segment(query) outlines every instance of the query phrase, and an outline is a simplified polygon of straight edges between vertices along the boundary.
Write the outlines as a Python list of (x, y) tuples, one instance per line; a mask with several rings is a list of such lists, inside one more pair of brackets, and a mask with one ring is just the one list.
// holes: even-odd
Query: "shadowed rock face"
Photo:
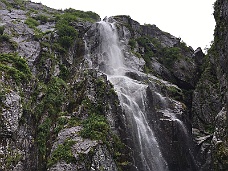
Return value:
[(228, 90), (227, 85), (227, 70), (228, 72), (227, 64), (228, 60), (227, 55), (227, 21), (228, 17), (227, 14), (228, 6), (227, 1), (223, 1), (217, 0), (214, 4), (214, 15), (216, 22), (216, 27), (214, 33), (214, 41), (210, 49), (209, 48), (207, 59), (204, 63), (204, 67), (203, 72), (199, 81), (194, 91), (193, 96), (192, 108), (194, 119), (193, 117), (193, 121), (194, 133), (195, 140), (197, 144), (198, 150), (197, 148), (198, 153), (197, 158), (202, 163), (201, 170), (227, 170), (228, 166), (227, 158), (228, 154), (226, 150), (227, 148), (227, 107), (227, 94)]
[(119, 171), (123, 170), (130, 171), (194, 171), (227, 170), (227, 136), (227, 110), (228, 106), (227, 83), (227, 37), (228, 5), (226, 1), (217, 0), (215, 4), (215, 17), (217, 25), (215, 31), (215, 41), (206, 56), (200, 48), (194, 50), (179, 39), (161, 30), (154, 25), (141, 25), (127, 16), (117, 16), (98, 22), (99, 17), (96, 13), (78, 11), (71, 9), (60, 11), (49, 8), (40, 4), (10, 0), (0, 2), (0, 141), (0, 170), (23, 171), (39, 171), (43, 170), (58, 171), (62, 170), (77, 171)]

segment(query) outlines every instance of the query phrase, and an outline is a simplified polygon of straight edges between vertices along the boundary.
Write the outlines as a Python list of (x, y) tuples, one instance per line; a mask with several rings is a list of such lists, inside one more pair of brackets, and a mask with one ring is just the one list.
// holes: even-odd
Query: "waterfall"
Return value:
[(140, 160), (140, 165), (135, 164), (137, 165), (139, 171), (164, 171), (168, 170), (167, 164), (162, 155), (157, 141), (153, 131), (149, 125), (146, 115), (147, 97), (146, 93), (147, 85), (139, 81), (130, 78), (126, 76), (126, 72), (129, 71), (139, 73), (139, 71), (133, 69), (126, 66), (124, 56), (121, 47), (116, 27), (114, 23), (110, 23), (106, 21), (102, 21), (98, 23), (98, 27), (100, 34), (101, 44), (99, 48), (100, 54), (98, 61), (99, 65), (98, 69), (102, 72), (107, 75), (108, 80), (114, 85), (115, 90), (117, 93), (122, 107), (125, 113), (126, 122), (132, 134), (134, 146), (138, 153)]

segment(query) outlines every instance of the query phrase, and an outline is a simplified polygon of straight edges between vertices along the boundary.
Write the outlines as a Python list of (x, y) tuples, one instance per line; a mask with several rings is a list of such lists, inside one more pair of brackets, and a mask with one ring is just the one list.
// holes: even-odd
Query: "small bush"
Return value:
[(0, 42), (8, 42), (10, 39), (9, 35), (2, 34), (4, 35), (0, 35)]
[(32, 74), (29, 67), (28, 67), (27, 63), (25, 59), (20, 57), (15, 54), (0, 54), (0, 70), (6, 72), (8, 76), (14, 79), (15, 79), (16, 82), (19, 82), (23, 80), (28, 80), (32, 75)]
[(105, 141), (109, 131), (109, 126), (107, 122), (105, 117), (104, 116), (92, 114), (92, 115), (88, 117), (85, 121), (82, 122), (83, 128), (83, 129), (80, 133), (80, 135), (84, 138), (89, 138), (93, 140), (100, 140)]
[(78, 10), (77, 10), (70, 8), (71, 9), (67, 9), (63, 12), (65, 12), (65, 14), (70, 14), (76, 17), (76, 18), (80, 18), (85, 21), (89, 21), (94, 22), (99, 20), (100, 18), (101, 17), (97, 14), (91, 11), (86, 12)]
[(29, 28), (33, 28), (33, 29), (37, 27), (39, 24), (39, 22), (32, 18), (27, 18), (27, 21), (26, 19), (25, 24), (27, 24)]
[(40, 16), (39, 14), (36, 18), (36, 20), (38, 20), (42, 23), (40, 24), (44, 24), (48, 22), (48, 17), (42, 14)]
[(57, 148), (54, 150), (49, 160), (48, 159), (48, 163), (47, 166), (50, 167), (56, 163), (61, 160), (63, 160), (67, 163), (75, 162), (76, 159), (75, 158), (73, 154), (72, 153), (71, 147), (75, 144), (75, 141), (71, 140), (66, 140), (63, 144), (59, 144)]
[(130, 46), (133, 51), (136, 46), (136, 41), (134, 39), (130, 39), (128, 43)]
[(182, 58), (181, 49), (177, 47), (172, 47), (170, 48), (163, 48), (162, 51), (162, 57), (160, 58), (160, 62), (162, 63), (168, 68), (172, 67), (176, 60), (178, 60), (178, 59)]
[(77, 35), (78, 34), (74, 27), (73, 27), (69, 25), (60, 25), (57, 27), (58, 31), (57, 32), (60, 37), (62, 37), (67, 36), (71, 38), (75, 38)]
[[(63, 20), (65, 21), (61, 21), (56, 25), (57, 33), (59, 36), (58, 40), (57, 41), (64, 50), (65, 48), (65, 51), (72, 45), (74, 41), (77, 37), (78, 34), (75, 28), (70, 25), (70, 24), (66, 22), (68, 20)], [(57, 48), (61, 51), (64, 52), (64, 51), (60, 49), (62, 48)]]

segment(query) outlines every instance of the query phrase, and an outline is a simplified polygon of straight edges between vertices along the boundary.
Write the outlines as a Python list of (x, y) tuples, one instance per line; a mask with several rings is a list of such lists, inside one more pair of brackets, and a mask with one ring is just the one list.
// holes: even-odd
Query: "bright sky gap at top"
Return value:
[(133, 19), (137, 21), (141, 24), (154, 24), (162, 30), (182, 39), (188, 46), (192, 46), (194, 50), (195, 48), (200, 47), (203, 49), (210, 46), (211, 41), (213, 41), (213, 35), (214, 31), (215, 23), (213, 15), (213, 5), (215, 0), (159, 0), (139, 0), (141, 1), (119, 0), (112, 1), (110, 0), (74, 0), (31, 0), (32, 2), (36, 2), (41, 3), (51, 8), (60, 9), (73, 8), (77, 10), (90, 11), (95, 12), (100, 15), (102, 19), (106, 16), (125, 15), (129, 15)]

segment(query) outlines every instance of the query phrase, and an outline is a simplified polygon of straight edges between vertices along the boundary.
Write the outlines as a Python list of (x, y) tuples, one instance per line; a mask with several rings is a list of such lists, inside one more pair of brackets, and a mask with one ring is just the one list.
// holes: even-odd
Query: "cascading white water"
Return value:
[(108, 78), (113, 85), (118, 95), (121, 105), (125, 112), (126, 121), (130, 128), (132, 133), (134, 143), (139, 153), (141, 159), (141, 163), (138, 169), (141, 171), (164, 171), (168, 170), (166, 162), (162, 156), (158, 143), (154, 134), (151, 128), (148, 123), (145, 112), (146, 112), (146, 92), (147, 86), (141, 82), (132, 79), (124, 75), (127, 71), (132, 70), (124, 65), (124, 56), (122, 52), (119, 40), (117, 31), (114, 23), (110, 23), (105, 21), (101, 21), (98, 26), (100, 33), (101, 38), (100, 57), (98, 62), (100, 67), (99, 66), (99, 70), (106, 74)]

